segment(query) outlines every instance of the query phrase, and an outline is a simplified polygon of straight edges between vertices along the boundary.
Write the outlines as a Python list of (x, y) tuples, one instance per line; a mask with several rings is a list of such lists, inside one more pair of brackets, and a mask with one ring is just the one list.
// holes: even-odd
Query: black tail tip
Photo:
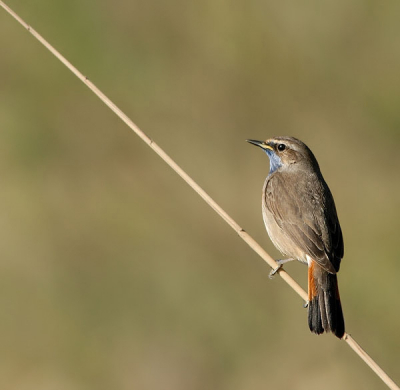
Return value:
[(336, 327), (333, 329), (332, 330), (333, 334), (340, 339), (341, 339), (344, 337), (345, 333), (345, 328), (343, 318), (342, 316), (342, 321), (336, 324)]
[(310, 331), (318, 335), (324, 333), (325, 330), (323, 326), (322, 321), (320, 310), (319, 308), (318, 297), (313, 297), (315, 298), (308, 302), (308, 323)]
[(323, 319), (321, 315), (320, 307), (318, 297), (314, 297), (314, 299), (308, 303), (308, 323), (310, 331), (316, 334), (321, 334), (325, 332), (331, 332), (340, 339), (342, 339), (345, 333), (345, 328), (344, 319), (340, 303), (340, 301), (338, 301), (336, 306), (333, 310), (329, 310), (326, 317)]

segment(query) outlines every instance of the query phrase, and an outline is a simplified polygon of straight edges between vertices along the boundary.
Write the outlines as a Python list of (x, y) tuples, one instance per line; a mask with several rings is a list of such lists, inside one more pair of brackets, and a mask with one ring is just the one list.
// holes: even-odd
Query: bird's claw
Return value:
[(282, 270), (282, 264), (279, 264), (278, 262), (278, 267), (275, 268), (271, 270), (271, 272), (269, 274), (269, 278), (272, 279), (273, 279), (273, 278), (276, 274), (277, 273), (278, 273), (281, 268)]

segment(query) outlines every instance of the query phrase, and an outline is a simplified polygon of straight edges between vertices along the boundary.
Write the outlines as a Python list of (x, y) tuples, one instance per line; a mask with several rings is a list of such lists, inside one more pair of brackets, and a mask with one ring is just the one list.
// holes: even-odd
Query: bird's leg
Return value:
[(288, 259), (280, 259), (275, 261), (278, 263), (278, 267), (277, 267), (270, 272), (269, 277), (271, 279), (273, 278), (278, 271), (282, 268), (283, 264), (287, 263), (288, 262), (296, 260), (294, 258), (290, 258)]

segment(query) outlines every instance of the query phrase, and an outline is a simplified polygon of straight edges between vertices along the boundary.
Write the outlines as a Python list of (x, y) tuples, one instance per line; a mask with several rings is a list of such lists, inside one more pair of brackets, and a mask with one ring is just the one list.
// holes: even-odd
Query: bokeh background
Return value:
[[(92, 93), (4, 11), (0, 9), (0, 212), (0, 388), (9, 390), (42, 389), (158, 389), (385, 389), (384, 385), (346, 345), (330, 335), (316, 336), (309, 333), (303, 301), (278, 278), (268, 280), (269, 267), (173, 172)], [(400, 3), (394, 0), (383, 3), (341, 0), (334, 2), (260, 1), (104, 0), (38, 1), (8, 0), (8, 4), (86, 75), (162, 147), (275, 258), (280, 256), (268, 239), (261, 217), (261, 187), (269, 168), (267, 156), (245, 142), (245, 138), (264, 139), (276, 135), (293, 135), (305, 141), (315, 153), (336, 200), (345, 240), (345, 254), (339, 279), (347, 330), (396, 381), (400, 383), (400, 263), (399, 259), (400, 157)], [(306, 267), (292, 263), (285, 269), (306, 288)]]

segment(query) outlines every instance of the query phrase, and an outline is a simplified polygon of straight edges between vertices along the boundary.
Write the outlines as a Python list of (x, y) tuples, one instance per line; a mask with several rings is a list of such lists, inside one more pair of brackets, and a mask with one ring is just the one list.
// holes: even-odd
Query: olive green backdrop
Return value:
[[(86, 389), (192, 390), (203, 389), (385, 389), (384, 385), (346, 345), (330, 335), (316, 336), (309, 333), (303, 301), (278, 277), (268, 280), (269, 267), (172, 171), (92, 93), (4, 11), (0, 9), (0, 388), (9, 390)], [(399, 2), (338, 1), (334, 2), (184, 0), (93, 1), (11, 0), (7, 3), (97, 85), (184, 168), (194, 179), (276, 258), (280, 256), (267, 237), (261, 217), (261, 188), (269, 168), (267, 156), (245, 142), (245, 138), (264, 139), (277, 135), (293, 135), (305, 141), (315, 153), (335, 198), (345, 238), (345, 251), (339, 281), (348, 332), (400, 383), (400, 263), (399, 259), (400, 197), (400, 45)], [(306, 266), (290, 263), (285, 269), (306, 288)]]

